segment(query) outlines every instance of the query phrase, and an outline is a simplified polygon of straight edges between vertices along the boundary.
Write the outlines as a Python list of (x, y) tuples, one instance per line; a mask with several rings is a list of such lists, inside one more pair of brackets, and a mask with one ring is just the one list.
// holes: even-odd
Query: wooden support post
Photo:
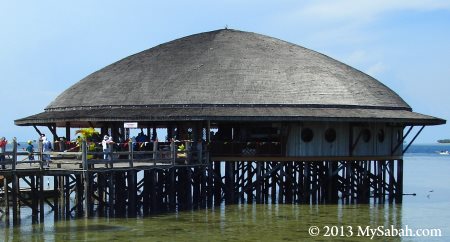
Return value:
[(270, 178), (267, 175), (267, 168), (269, 164), (268, 162), (263, 162), (259, 163), (261, 164), (261, 203), (266, 204), (268, 203), (268, 192), (269, 182)]
[(115, 182), (116, 184), (115, 177), (115, 173), (114, 171), (110, 171), (108, 175), (109, 177), (108, 189), (109, 195), (108, 199), (109, 209), (109, 216), (111, 217), (115, 217), (116, 215), (115, 211), (116, 203), (116, 191)]
[[(4, 189), (4, 205), (6, 218), (9, 219), (10, 210), (9, 193), (10, 193), (8, 185), (8, 181), (7, 177), (4, 176), (3, 180), (4, 184), (3, 183)], [(7, 224), (9, 224), (8, 222)]]
[(402, 203), (403, 193), (403, 159), (398, 159), (397, 162), (397, 171), (396, 196), (395, 202), (398, 203)]
[[(60, 214), (59, 207), (59, 194), (57, 193), (59, 189), (59, 176), (53, 176), (53, 189), (55, 196), (53, 197), (54, 205), (53, 211), (54, 215), (54, 221), (58, 221), (59, 219)], [(49, 187), (46, 189), (50, 189)]]
[(12, 176), (12, 180), (11, 185), (12, 185), (11, 190), (12, 200), (13, 220), (13, 225), (17, 225), (20, 223), (19, 218), (18, 196), (19, 194), (19, 186), (18, 179), (19, 179), (16, 171), (11, 171), (13, 172)]
[(151, 138), (151, 128), (148, 124), (146, 128), (146, 132), (147, 140), (145, 141), (149, 141)]
[[(254, 188), (253, 179), (253, 175), (254, 173), (253, 168), (252, 161), (247, 161), (247, 169), (243, 169), (243, 171), (247, 170), (246, 171), (247, 175), (245, 181), (246, 179), (246, 183), (244, 186), (245, 191), (247, 199), (247, 203), (252, 204), (253, 202), (253, 186)], [(242, 174), (244, 177), (244, 173)]]
[(76, 174), (75, 177), (75, 189), (76, 195), (75, 193), (76, 213), (77, 217), (82, 217), (83, 215), (83, 193), (84, 189), (83, 182), (83, 176), (78, 174)]
[(294, 167), (292, 163), (293, 162), (287, 162), (287, 164), (285, 164), (286, 169), (285, 170), (285, 193), (285, 203), (287, 204), (291, 204), (293, 201), (293, 179)]
[(328, 196), (329, 194), (329, 200), (328, 202), (332, 204), (337, 204), (338, 202), (338, 186), (337, 188), (338, 180), (338, 172), (339, 164), (336, 162), (330, 161), (329, 164), (330, 169), (329, 172), (329, 191)]
[[(118, 194), (115, 197), (115, 212), (116, 216), (121, 217), (125, 217), (126, 213), (126, 201), (127, 195), (126, 197), (127, 191), (125, 181), (125, 175), (124, 171), (120, 171), (115, 173), (115, 194)], [(119, 194), (124, 194), (122, 195), (118, 195)]]
[(318, 178), (317, 166), (315, 163), (311, 162), (310, 164), (311, 168), (311, 180), (312, 184), (311, 189), (311, 193), (312, 197), (311, 198), (313, 203), (317, 204), (319, 199), (318, 196), (318, 192), (319, 186), (317, 176)]
[(151, 214), (155, 214), (159, 212), (158, 208), (157, 197), (158, 196), (157, 191), (157, 184), (158, 186), (157, 179), (157, 174), (155, 169), (151, 169), (153, 170), (150, 170), (150, 177), (151, 181), (150, 190), (150, 212)]
[(44, 177), (41, 172), (41, 174), (38, 176), (39, 194), (39, 207), (40, 221), (41, 223), (44, 222), (44, 214), (45, 216), (44, 205), (45, 205), (44, 202)]
[[(38, 207), (38, 199), (32, 199), (31, 203), (32, 215), (32, 223), (35, 224), (39, 222), (38, 217), (39, 208)], [(36, 177), (32, 175), (31, 177), (30, 175), (30, 184), (31, 194), (33, 198), (38, 198), (39, 196), (39, 192), (37, 188)]]
[[(207, 206), (208, 208), (212, 208), (213, 204), (214, 190), (214, 186), (213, 182), (214, 176), (213, 162), (209, 161), (208, 160), (207, 177), (207, 195)], [(219, 188), (220, 190), (220, 187)]]
[(190, 210), (193, 208), (193, 204), (192, 189), (192, 174), (191, 167), (186, 167), (186, 188), (187, 194), (186, 198), (187, 202), (187, 209)]
[(91, 200), (90, 177), (91, 175), (89, 171), (89, 167), (87, 155), (87, 145), (85, 139), (84, 141), (83, 139), (81, 148), (82, 152), (82, 158), (83, 174), (83, 178), (84, 190), (83, 188), (84, 194), (84, 207), (85, 211), (84, 216), (87, 218), (91, 216), (91, 213), (90, 209), (91, 205)]
[(158, 175), (158, 183), (157, 188), (158, 188), (157, 192), (158, 194), (157, 198), (158, 204), (158, 211), (163, 212), (167, 212), (167, 207), (165, 202), (166, 200), (165, 186), (166, 178), (167, 177), (164, 170), (159, 170), (157, 171)]
[(127, 174), (128, 188), (128, 217), (133, 217), (133, 218), (137, 216), (137, 199), (136, 201), (137, 194), (137, 182), (136, 171), (134, 170), (129, 170)]
[(278, 180), (279, 180), (277, 176), (278, 171), (274, 168), (278, 165), (277, 162), (271, 162), (271, 166), (272, 170), (270, 171), (271, 173), (271, 193), (270, 191), (271, 197), (271, 203), (274, 204), (276, 203), (277, 195), (277, 188)]
[(174, 136), (174, 129), (172, 124), (168, 124), (167, 127), (167, 140), (171, 140)]
[(383, 169), (383, 165), (384, 161), (377, 161), (377, 178), (378, 182), (377, 186), (378, 192), (378, 203), (384, 203), (384, 184)]
[(66, 122), (66, 128), (65, 126), (66, 130), (65, 134), (66, 136), (66, 140), (70, 141), (71, 139), (70, 126), (70, 122)]
[(284, 202), (284, 191), (285, 187), (284, 185), (285, 173), (284, 169), (286, 168), (284, 164), (279, 163), (281, 166), (279, 170), (278, 183), (278, 196), (277, 201), (279, 204), (283, 204)]
[(225, 203), (228, 204), (233, 204), (234, 202), (234, 172), (233, 166), (234, 168), (234, 163), (232, 162), (226, 162), (225, 165)]
[(177, 196), (178, 204), (178, 210), (185, 210), (187, 201), (186, 200), (186, 194), (187, 192), (185, 188), (187, 186), (185, 185), (186, 179), (186, 167), (179, 167), (177, 171), (178, 180), (177, 187), (177, 192), (178, 198)]
[(215, 161), (214, 164), (214, 203), (216, 206), (220, 204), (222, 199), (222, 191), (224, 190), (226, 191), (225, 187), (222, 186), (223, 180), (222, 182), (221, 166), (221, 162), (219, 161)]
[(129, 154), (129, 167), (132, 168), (134, 167), (134, 147), (133, 149), (134, 143), (131, 141), (128, 142)]
[(206, 208), (207, 198), (207, 185), (206, 168), (205, 166), (201, 166), (200, 168), (199, 166), (200, 174), (200, 183), (201, 181), (200, 188), (200, 207), (202, 208)]
[(177, 147), (175, 143), (175, 140), (172, 138), (170, 141), (170, 156), (172, 161), (172, 165), (175, 165), (177, 157)]
[(192, 198), (193, 202), (193, 209), (197, 209), (199, 208), (200, 194), (200, 178), (201, 180), (200, 174), (199, 167), (195, 166), (197, 167), (193, 167), (194, 170), (192, 176), (192, 184), (193, 194)]
[(153, 142), (153, 155), (154, 165), (156, 165), (156, 162), (159, 157), (158, 154), (159, 156), (158, 151), (158, 141), (156, 140), (154, 141)]
[(394, 187), (395, 179), (394, 174), (395, 176), (394, 169), (394, 160), (389, 160), (388, 162), (388, 166), (389, 172), (388, 170), (389, 181), (388, 185), (389, 195), (389, 203), (393, 203), (394, 202), (395, 194)]
[(17, 145), (18, 145), (16, 140), (14, 138), (13, 143), (13, 147), (12, 162), (12, 169), (14, 173), (16, 171), (17, 157)]
[(201, 139), (194, 144), (196, 144), (197, 160), (198, 158), (197, 163), (200, 164), (204, 164), (203, 159), (203, 144), (201, 140)]
[(207, 120), (206, 123), (206, 142), (209, 143), (211, 142), (211, 127), (210, 120)]
[(360, 183), (361, 183), (361, 191), (360, 193), (362, 197), (361, 196), (360, 202), (363, 203), (369, 203), (370, 197), (370, 186), (369, 182), (370, 182), (368, 174), (369, 174), (370, 165), (369, 161), (361, 161), (362, 171)]
[(106, 177), (103, 172), (98, 172), (97, 175), (97, 192), (98, 206), (97, 211), (98, 209), (98, 214), (100, 217), (104, 217), (105, 215), (105, 193), (106, 181)]
[[(144, 170), (144, 178), (143, 176), (144, 182), (142, 196), (143, 214), (145, 216), (149, 215), (150, 213), (150, 190), (152, 186), (151, 179), (151, 175), (150, 171), (146, 170)], [(171, 168), (174, 169), (175, 171), (175, 168)]]
[(241, 162), (236, 162), (235, 179), (236, 183), (236, 187), (235, 189), (238, 197), (235, 202), (236, 204), (240, 202), (240, 203), (244, 203), (245, 201), (245, 181), (246, 183), (245, 175), (246, 171), (245, 166), (246, 161), (239, 161)]
[(310, 163), (308, 162), (304, 162), (303, 187), (303, 203), (310, 203), (311, 185), (310, 168)]
[(169, 185), (168, 183), (169, 189), (169, 210), (172, 211), (176, 211), (176, 169), (175, 167), (171, 167), (169, 170)]
[(305, 162), (298, 162), (297, 165), (298, 168), (297, 175), (298, 173), (297, 177), (296, 182), (297, 180), (297, 200), (295, 200), (299, 203), (303, 202), (305, 200), (303, 196), (304, 196), (304, 176), (304, 172)]
[(66, 175), (64, 179), (65, 179), (64, 188), (64, 200), (65, 218), (67, 219), (71, 217), (71, 212), (70, 195), (71, 190), (70, 181), (70, 175)]
[(157, 134), (157, 130), (155, 126), (154, 126), (152, 130), (152, 140), (155, 141), (158, 139)]
[(262, 203), (261, 197), (262, 198), (261, 194), (262, 190), (262, 182), (261, 171), (262, 163), (261, 161), (257, 161), (256, 164), (256, 173), (255, 190), (255, 197), (257, 205)]
[(20, 190), (19, 185), (19, 178), (18, 174), (16, 170), (16, 158), (17, 148), (17, 143), (14, 139), (13, 144), (13, 150), (12, 171), (12, 184), (11, 182), (12, 188), (11, 192), (12, 194), (13, 217), (13, 225), (17, 225), (20, 223), (19, 212), (20, 214), (19, 207), (19, 201), (18, 199)]

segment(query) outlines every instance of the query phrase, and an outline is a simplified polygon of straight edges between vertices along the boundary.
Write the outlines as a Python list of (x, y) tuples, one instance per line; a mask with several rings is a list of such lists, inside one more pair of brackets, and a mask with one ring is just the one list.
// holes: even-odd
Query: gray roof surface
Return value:
[(253, 33), (226, 29), (197, 34), (172, 41), (130, 56), (97, 71), (78, 82), (58, 96), (46, 109), (86, 106), (84, 107), (119, 105), (199, 104), (308, 104), (331, 105), (353, 105), (410, 108), (397, 94), (375, 79), (351, 67), (322, 54), (275, 38)]
[(72, 124), (90, 121), (181, 121), (185, 120), (284, 121), (351, 121), (398, 122), (408, 124), (422, 124), (429, 125), (446, 123), (444, 120), (416, 113), (397, 94), (377, 80), (351, 67), (322, 54), (278, 39), (254, 33), (225, 29), (188, 36), (169, 42), (130, 56), (97, 71), (71, 86), (46, 107), (45, 112), (14, 121), (18, 125), (47, 125), (53, 123), (64, 126), (66, 121)]

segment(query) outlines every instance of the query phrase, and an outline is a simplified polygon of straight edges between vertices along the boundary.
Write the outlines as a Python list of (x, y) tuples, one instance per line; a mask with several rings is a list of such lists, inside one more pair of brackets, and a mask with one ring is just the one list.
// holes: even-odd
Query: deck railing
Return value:
[[(283, 143), (279, 142), (236, 142), (214, 141), (206, 145), (202, 143), (196, 143), (189, 141), (182, 141), (160, 142), (156, 141), (136, 143), (132, 142), (113, 144), (116, 147), (107, 152), (103, 152), (100, 143), (88, 142), (84, 141), (78, 144), (72, 143), (67, 143), (62, 146), (57, 143), (55, 145), (55, 150), (51, 152), (42, 152), (42, 144), (39, 144), (37, 151), (32, 153), (35, 160), (26, 159), (31, 153), (17, 150), (17, 143), (13, 143), (13, 150), (3, 153), (6, 157), (5, 161), (0, 162), (0, 167), (4, 167), (7, 169), (15, 169), (16, 164), (39, 164), (39, 169), (45, 169), (46, 162), (43, 161), (43, 155), (50, 155), (52, 162), (52, 167), (60, 168), (64, 165), (77, 165), (83, 169), (99, 168), (102, 163), (104, 168), (112, 168), (116, 165), (119, 167), (127, 167), (157, 165), (204, 164), (209, 161), (210, 155), (216, 157), (282, 157), (284, 153)], [(61, 151), (61, 147), (69, 148)], [(22, 166), (21, 169), (26, 168)]]
[[(38, 151), (30, 153), (25, 151), (18, 151), (16, 142), (13, 142), (13, 150), (0, 154), (5, 156), (4, 161), (0, 161), (0, 166), (1, 170), (16, 170), (20, 164), (30, 164), (30, 167), (22, 166), (18, 169), (31, 169), (36, 168), (36, 163), (40, 169), (45, 169), (46, 161), (43, 161), (43, 156), (48, 155), (52, 158), (50, 163), (53, 168), (60, 168), (64, 165), (74, 165), (80, 169), (86, 170), (97, 168), (112, 168), (117, 164), (118, 167), (129, 168), (136, 166), (143, 166), (195, 164), (207, 164), (209, 160), (209, 152), (201, 145), (193, 145), (191, 141), (179, 142), (160, 142), (156, 141), (152, 142), (146, 142), (152, 149), (140, 150), (136, 148), (137, 144), (132, 142), (122, 143), (122, 147), (127, 147), (128, 151), (123, 149), (119, 151), (113, 149), (105, 153), (100, 149), (93, 149), (89, 150), (89, 143), (84, 141), (79, 146), (77, 151), (60, 151), (42, 152), (42, 145), (39, 145)], [(31, 154), (35, 158), (31, 160), (28, 158)], [(179, 148), (182, 146), (186, 147), (183, 149)], [(98, 166), (102, 164), (105, 166)]]

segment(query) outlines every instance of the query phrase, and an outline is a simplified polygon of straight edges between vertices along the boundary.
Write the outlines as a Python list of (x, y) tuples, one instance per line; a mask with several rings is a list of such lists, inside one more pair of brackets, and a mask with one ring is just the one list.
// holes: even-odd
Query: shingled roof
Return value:
[(14, 121), (18, 125), (26, 125), (80, 121), (157, 120), (165, 121), (178, 120), (298, 120), (328, 120), (337, 121), (352, 120), (381, 121), (386, 118), (393, 122), (400, 122), (412, 124), (442, 124), (444, 120), (412, 112), (410, 106), (393, 91), (375, 79), (349, 66), (322, 54), (288, 42), (258, 34), (227, 29), (192, 35), (163, 44), (125, 58), (89, 75), (66, 90), (47, 106), (43, 113)]

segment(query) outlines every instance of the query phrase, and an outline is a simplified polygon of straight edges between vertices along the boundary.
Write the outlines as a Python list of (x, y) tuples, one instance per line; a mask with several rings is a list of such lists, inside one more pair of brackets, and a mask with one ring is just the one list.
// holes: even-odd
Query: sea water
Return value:
[[(351, 241), (450, 241), (450, 155), (439, 155), (441, 150), (450, 150), (450, 145), (413, 145), (404, 156), (404, 193), (417, 195), (405, 195), (402, 204), (329, 205), (253, 204), (230, 205), (192, 211), (186, 211), (142, 218), (103, 218), (77, 219), (53, 222), (53, 213), (47, 213), (42, 224), (32, 225), (30, 209), (22, 209), (20, 226), (10, 227), (6, 226), (4, 217), (0, 222), (0, 241), (200, 241), (324, 241), (329, 239)], [(404, 231), (406, 236), (391, 236), (397, 231)], [(317, 228), (317, 234), (311, 233)]]

